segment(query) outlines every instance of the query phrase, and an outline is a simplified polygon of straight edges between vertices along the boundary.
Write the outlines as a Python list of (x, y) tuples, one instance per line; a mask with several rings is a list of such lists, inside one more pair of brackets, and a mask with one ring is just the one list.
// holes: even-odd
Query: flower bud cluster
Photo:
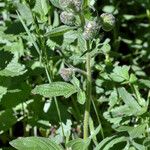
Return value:
[(78, 12), (81, 10), (82, 4), (82, 0), (73, 0), (75, 10)]
[[(105, 13), (101, 14), (99, 21), (87, 21), (84, 27), (83, 36), (85, 40), (90, 40), (96, 36), (99, 31), (100, 27), (101, 29), (101, 26), (104, 31), (108, 31), (112, 30), (115, 25), (115, 18), (112, 14), (108, 13)], [(77, 13), (81, 13), (82, 4), (82, 0), (59, 0), (60, 4), (62, 7), (63, 11), (60, 15), (60, 19), (63, 24), (68, 25), (74, 25), (76, 21), (76, 17), (75, 17)]]
[(64, 11), (60, 14), (60, 18), (61, 22), (67, 25), (73, 25), (75, 21), (75, 17), (73, 13), (71, 12)]
[(75, 22), (75, 14), (76, 12), (80, 12), (82, 5), (82, 0), (59, 0), (60, 5), (61, 5), (64, 10), (60, 15), (60, 18), (61, 22), (67, 25), (73, 25)]
[(104, 13), (100, 16), (101, 20), (102, 28), (104, 31), (108, 31), (112, 30), (115, 25), (115, 18), (112, 14), (108, 13)]
[(100, 25), (95, 21), (88, 21), (85, 26), (84, 29), (83, 36), (85, 40), (89, 40), (95, 37), (100, 28)]
[(81, 10), (82, 4), (82, 0), (59, 0), (60, 5), (64, 8), (69, 8), (77, 12), (79, 12)]
[(66, 81), (70, 81), (72, 78), (73, 73), (73, 69), (71, 68), (63, 68), (60, 70), (60, 74), (62, 78)]

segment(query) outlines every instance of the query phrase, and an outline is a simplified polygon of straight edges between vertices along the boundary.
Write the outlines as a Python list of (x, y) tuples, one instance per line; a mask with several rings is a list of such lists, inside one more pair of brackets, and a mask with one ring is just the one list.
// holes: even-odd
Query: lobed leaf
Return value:
[(119, 88), (118, 91), (120, 96), (126, 105), (130, 107), (128, 108), (132, 108), (132, 110), (133, 110), (135, 114), (141, 111), (141, 107), (140, 106), (137, 102), (133, 97), (132, 95), (127, 92), (125, 88)]

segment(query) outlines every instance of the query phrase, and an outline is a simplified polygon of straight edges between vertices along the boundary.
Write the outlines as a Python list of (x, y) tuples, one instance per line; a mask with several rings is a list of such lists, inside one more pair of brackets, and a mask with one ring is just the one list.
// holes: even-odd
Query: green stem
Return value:
[(84, 12), (82, 12), (78, 14), (81, 21), (81, 25), (83, 30), (84, 30), (85, 23), (85, 19), (83, 13)]
[[(62, 132), (65, 139), (65, 135), (63, 126), (62, 122), (61, 115), (58, 103), (56, 97), (54, 97), (54, 100), (56, 108), (58, 115), (58, 116), (62, 130)], [(46, 73), (49, 83), (53, 82), (52, 81), (49, 74), (47, 66), (45, 66), (45, 69)]]
[(101, 127), (101, 131), (100, 129), (102, 137), (104, 139), (105, 138), (103, 129), (101, 121), (99, 116), (98, 113), (96, 106), (93, 99), (92, 98), (92, 102), (94, 110), (95, 111), (98, 122)]
[[(86, 55), (86, 61), (87, 77), (87, 96), (85, 109), (84, 120), (84, 126), (83, 128), (84, 132), (83, 130), (84, 134), (84, 139), (87, 139), (89, 134), (89, 128), (88, 130), (89, 124), (90, 111), (91, 103), (91, 85), (92, 81), (91, 74), (91, 56), (89, 51), (88, 53)], [(87, 49), (89, 50), (89, 42), (87, 42), (87, 47), (88, 47)]]

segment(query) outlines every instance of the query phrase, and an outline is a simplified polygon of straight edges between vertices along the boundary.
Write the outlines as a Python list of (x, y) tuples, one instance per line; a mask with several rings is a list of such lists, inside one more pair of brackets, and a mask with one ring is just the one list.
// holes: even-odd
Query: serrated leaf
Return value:
[(130, 93), (127, 92), (125, 88), (119, 88), (118, 91), (120, 96), (126, 105), (130, 108), (134, 110), (134, 114), (138, 115), (136, 114), (138, 113), (141, 111), (141, 107), (140, 106)]
[(111, 109), (110, 113), (111, 111), (111, 116), (115, 118), (118, 117), (129, 116), (133, 115), (134, 111), (135, 110), (131, 110), (133, 109), (126, 105), (122, 105), (118, 107), (116, 107), (112, 109)]
[(19, 138), (10, 142), (10, 145), (17, 149), (18, 150), (63, 150), (62, 147), (57, 144), (53, 142), (49, 139), (48, 138), (36, 137), (28, 137), (26, 138)]
[(146, 128), (146, 124), (142, 124), (134, 127), (128, 126), (121, 126), (116, 129), (118, 132), (123, 132), (124, 131), (128, 132), (130, 136), (132, 139), (140, 137), (145, 134), (146, 130), (145, 132)]
[(35, 87), (36, 88), (32, 90), (33, 94), (39, 94), (45, 97), (49, 97), (64, 96), (66, 98), (70, 97), (73, 94), (77, 92), (77, 91), (76, 87), (71, 84), (64, 82), (52, 82), (54, 83), (40, 85)]
[(26, 21), (27, 25), (29, 25), (33, 22), (33, 18), (32, 13), (29, 7), (26, 5), (19, 3), (18, 2), (17, 6), (19, 13), (20, 13), (22, 18)]
[(83, 37), (82, 39), (82, 36), (79, 36), (78, 41), (78, 46), (80, 51), (85, 52), (87, 49), (86, 45), (86, 41)]
[(46, 15), (47, 15), (48, 11), (48, 5), (47, 0), (36, 0), (35, 6), (33, 10), (34, 11), (38, 14), (42, 15), (40, 16), (43, 17)]
[(130, 67), (126, 66), (121, 66), (123, 67), (117, 66), (116, 66), (113, 71), (114, 72), (110, 74), (110, 76), (112, 79), (113, 80), (116, 82), (121, 82), (130, 80), (129, 79), (129, 71)]
[(78, 35), (76, 31), (68, 31), (70, 32), (66, 32), (64, 35), (64, 42), (67, 44), (73, 43), (77, 38)]
[(116, 90), (114, 91), (112, 91), (110, 96), (109, 97), (109, 103), (111, 109), (113, 107), (117, 104), (118, 100), (118, 96)]
[(0, 86), (0, 101), (2, 99), (3, 95), (5, 95), (7, 92), (7, 88), (5, 87)]
[(104, 112), (104, 114), (103, 114), (105, 119), (107, 119), (110, 123), (117, 124), (118, 125), (121, 121), (123, 119), (121, 115), (121, 118), (120, 116), (118, 117), (112, 118), (111, 113), (107, 111), (108, 112)]
[(0, 76), (4, 76), (9, 77), (7, 76), (13, 77), (21, 75), (25, 73), (25, 71), (26, 73), (25, 66), (19, 63), (18, 64), (18, 59), (16, 55), (12, 60), (13, 61), (10, 61), (8, 65), (7, 65), (5, 69), (1, 70), (0, 71)]
[(146, 128), (147, 124), (143, 124), (141, 125), (140, 125), (136, 127), (132, 127), (128, 130), (130, 137), (135, 138), (137, 138), (144, 134), (145, 134), (146, 130)]
[(59, 26), (59, 27), (53, 29), (47, 33), (46, 32), (45, 36), (54, 37), (63, 35), (64, 33), (74, 29), (77, 27), (72, 27), (64, 25), (63, 26)]

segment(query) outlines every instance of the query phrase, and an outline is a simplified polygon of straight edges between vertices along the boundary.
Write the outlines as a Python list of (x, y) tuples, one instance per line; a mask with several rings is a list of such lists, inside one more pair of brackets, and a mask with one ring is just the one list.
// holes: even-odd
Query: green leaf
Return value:
[(103, 45), (101, 49), (105, 55), (106, 54), (109, 53), (111, 49), (111, 46), (107, 43)]
[(115, 107), (112, 109), (111, 109), (110, 113), (111, 111), (111, 116), (115, 118), (117, 117), (130, 116), (134, 113), (134, 110), (128, 106), (126, 105), (120, 105), (122, 106)]
[(118, 101), (118, 96), (116, 90), (115, 90), (113, 91), (112, 91), (110, 96), (109, 97), (109, 104), (110, 108), (114, 107), (117, 103)]
[(62, 147), (57, 144), (53, 142), (49, 139), (48, 138), (36, 137), (28, 137), (26, 138), (19, 138), (10, 142), (10, 145), (17, 149), (18, 150), (63, 150)]
[(130, 67), (126, 66), (121, 66), (123, 67), (117, 66), (116, 66), (113, 71), (114, 72), (110, 74), (110, 78), (111, 77), (113, 81), (118, 82), (128, 81), (129, 79), (129, 71)]
[(88, 146), (90, 142), (89, 138), (87, 141), (86, 141), (82, 139), (78, 138), (78, 139), (73, 140), (67, 143), (66, 147), (67, 145), (67, 147), (72, 149), (73, 150), (87, 150), (88, 148)]
[(77, 94), (77, 101), (82, 105), (85, 103), (86, 99), (86, 95), (84, 91), (80, 90)]
[(68, 83), (64, 82), (53, 82), (53, 83), (41, 85), (34, 87), (36, 88), (32, 90), (33, 94), (39, 94), (45, 97), (51, 97), (60, 96), (64, 96), (66, 98), (70, 97), (73, 94), (77, 92), (77, 91), (76, 87)]
[(53, 25), (51, 26), (55, 27), (59, 26), (59, 15), (58, 11), (55, 10), (54, 13), (54, 18)]
[(22, 24), (30, 39), (32, 44), (33, 44), (36, 50), (39, 55), (41, 54), (40, 51), (40, 50), (34, 39), (34, 38), (31, 33), (30, 31), (23, 20), (22, 16), (20, 15), (18, 11), (17, 12), (18, 17)]
[(137, 81), (137, 77), (133, 74), (131, 74), (130, 77), (129, 81), (131, 84), (136, 82)]
[(102, 140), (94, 149), (95, 150), (101, 150), (103, 146), (104, 147), (105, 146), (107, 142), (108, 142), (112, 139), (116, 137), (114, 136), (110, 137), (108, 137)]
[(59, 2), (59, 0), (50, 0), (50, 1), (55, 7), (60, 8), (61, 8)]
[(20, 64), (19, 62), (18, 64), (18, 58), (15, 56), (13, 60), (8, 64), (6, 68), (0, 71), (0, 76), (4, 76), (9, 77), (7, 76), (13, 77), (21, 75), (25, 73), (26, 72), (25, 67), (25, 66)]
[(119, 88), (118, 91), (120, 96), (126, 105), (130, 107), (129, 108), (133, 109), (135, 114), (137, 115), (139, 112), (140, 114), (141, 108), (140, 106), (130, 93), (127, 92), (125, 88)]
[(26, 5), (19, 3), (18, 2), (17, 7), (19, 12), (23, 20), (24, 19), (26, 21), (27, 25), (29, 25), (33, 22), (33, 18), (32, 13), (29, 7)]
[(47, 15), (48, 11), (48, 5), (47, 0), (36, 0), (35, 6), (33, 10), (34, 11), (42, 17), (45, 17), (43, 16)]
[(67, 44), (73, 43), (77, 38), (78, 35), (76, 31), (68, 31), (70, 32), (66, 32), (64, 35), (64, 42)]
[(138, 150), (146, 150), (145, 146), (144, 146), (133, 141), (132, 140), (132, 145)]
[(139, 82), (145, 86), (149, 88), (150, 88), (150, 80), (142, 79), (140, 79)]
[(113, 13), (115, 11), (115, 7), (112, 5), (107, 5), (103, 7), (103, 12), (108, 13)]
[[(63, 122), (62, 125), (64, 130), (64, 134), (67, 138), (68, 134), (70, 137), (72, 126), (71, 128), (72, 124), (71, 120), (68, 119), (65, 125)], [(60, 127), (56, 132), (56, 134), (61, 134), (62, 138), (63, 137), (63, 133), (61, 125)]]
[(45, 36), (54, 37), (63, 35), (64, 33), (74, 29), (77, 27), (72, 27), (64, 25), (63, 26), (59, 26), (59, 27), (53, 29), (47, 33), (46, 32)]
[(130, 144), (128, 140), (127, 143), (125, 147), (124, 146), (123, 150), (129, 150)]
[(93, 8), (93, 7), (97, 0), (83, 0), (83, 8), (87, 8), (88, 7)]
[(111, 149), (114, 145), (118, 143), (127, 141), (127, 138), (123, 136), (121, 137), (119, 137), (114, 139), (110, 141), (109, 142), (103, 149), (104, 150), (110, 150), (110, 147)]
[(97, 145), (97, 140), (96, 135), (100, 132), (102, 128), (100, 124), (95, 130), (94, 125), (94, 123), (91, 117), (90, 120), (89, 126), (91, 135), (90, 134), (89, 139), (93, 140), (93, 143), (94, 141)]
[(143, 145), (148, 148), (150, 147), (150, 137), (148, 137), (143, 141)]
[(79, 49), (81, 52), (86, 52), (87, 49), (86, 44), (86, 40), (80, 35), (82, 34), (79, 34), (78, 41), (77, 40)]
[(137, 138), (145, 134), (146, 130), (146, 128), (147, 124), (144, 124), (140, 125), (136, 127), (132, 127), (128, 130), (130, 137), (135, 138)]
[(0, 111), (0, 120), (1, 124), (0, 129), (0, 134), (4, 132), (5, 131), (6, 131), (10, 128), (17, 122), (17, 118), (16, 118), (14, 113), (12, 109), (8, 109), (4, 111)]
[(7, 88), (5, 87), (0, 86), (0, 101), (2, 99), (3, 95), (5, 95), (7, 92)]
[(128, 126), (121, 126), (116, 129), (118, 132), (123, 132), (124, 131), (128, 132), (130, 136), (132, 139), (136, 138), (141, 137), (145, 134), (146, 130), (146, 124), (142, 124), (134, 127)]

